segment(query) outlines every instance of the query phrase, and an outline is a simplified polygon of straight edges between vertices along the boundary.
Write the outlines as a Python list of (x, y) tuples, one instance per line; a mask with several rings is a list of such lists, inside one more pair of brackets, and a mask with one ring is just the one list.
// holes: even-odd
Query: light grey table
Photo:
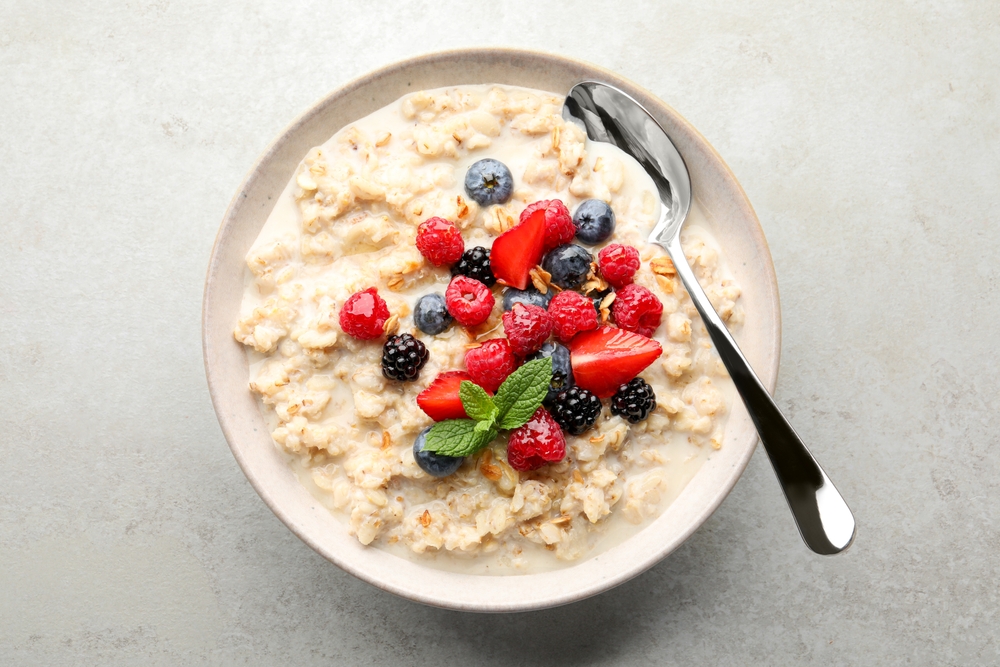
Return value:
[[(608, 3), (326, 2), (36, 1), (0, 1), (0, 640), (2, 665), (295, 664), (962, 665), (999, 663), (1000, 393), (997, 345), (1000, 341), (1000, 14), (995, 3), (823, 3), (638, 2), (627, 12)], [(384, 594), (338, 570), (296, 539), (257, 498), (227, 449), (209, 402), (200, 358), (199, 313), (204, 270), (217, 225), (232, 194), (260, 150), (302, 109), (348, 79), (401, 57), (453, 46), (498, 44), (541, 48), (591, 60), (621, 72), (664, 97), (708, 137), (741, 179), (770, 240), (783, 299), (784, 349), (777, 398), (854, 508), (861, 527), (852, 551), (837, 558), (816, 558), (801, 545), (762, 450), (720, 510), (677, 552), (644, 576), (595, 599), (542, 613), (489, 617), (434, 610)]]

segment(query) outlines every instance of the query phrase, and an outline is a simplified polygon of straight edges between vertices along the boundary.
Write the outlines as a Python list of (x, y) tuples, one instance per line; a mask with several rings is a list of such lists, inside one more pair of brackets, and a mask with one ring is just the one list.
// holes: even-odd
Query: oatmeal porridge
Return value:
[[(509, 86), (465, 86), (416, 92), (340, 130), (304, 157), (246, 258), (249, 270), (235, 338), (248, 348), (251, 390), (259, 397), (274, 440), (304, 484), (360, 541), (433, 566), (479, 573), (514, 573), (559, 567), (614, 546), (664, 510), (722, 442), (734, 388), (664, 250), (645, 242), (660, 210), (653, 183), (634, 160), (610, 145), (590, 143), (579, 128), (561, 119), (562, 96)], [(721, 317), (733, 328), (743, 320), (739, 294), (696, 201), (682, 236), (686, 255)]]

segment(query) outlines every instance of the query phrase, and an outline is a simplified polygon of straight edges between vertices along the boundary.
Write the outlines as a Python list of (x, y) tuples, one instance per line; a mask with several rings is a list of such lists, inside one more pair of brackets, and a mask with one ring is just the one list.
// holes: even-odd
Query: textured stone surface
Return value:
[[(911, 3), (636, 2), (627, 13), (609, 3), (327, 2), (113, 2), (0, 2), (0, 491), (0, 655), (11, 665), (298, 664), (623, 664), (968, 665), (1000, 662), (997, 576), (1000, 569), (998, 315), (1000, 25), (992, 2)], [(746, 187), (771, 243), (783, 298), (785, 340), (778, 399), (850, 501), (860, 523), (858, 543), (841, 558), (816, 558), (801, 545), (761, 450), (724, 506), (681, 549), (646, 575), (598, 598), (546, 612), (490, 618), (422, 608), (356, 581), (303, 546), (260, 502), (228, 452), (208, 400), (201, 363), (199, 313), (204, 269), (221, 214), (253, 159), (290, 119), (340, 83), (390, 61), (436, 49), (483, 44), (534, 47), (592, 60), (650, 87), (694, 123), (719, 150)]]

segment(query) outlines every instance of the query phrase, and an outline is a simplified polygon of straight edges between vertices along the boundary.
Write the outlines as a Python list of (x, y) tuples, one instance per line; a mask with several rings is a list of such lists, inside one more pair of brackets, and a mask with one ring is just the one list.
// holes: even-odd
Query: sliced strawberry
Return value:
[(529, 281), (529, 273), (540, 261), (544, 252), (545, 231), (545, 210), (539, 208), (516, 226), (500, 235), (494, 242), (490, 254), (490, 264), (494, 276), (505, 284), (522, 290), (526, 288)]
[(577, 385), (592, 392), (600, 398), (606, 398), (614, 395), (620, 385), (630, 381), (659, 357), (662, 350), (661, 345), (656, 341), (641, 335), (621, 329), (605, 326), (595, 330), (582, 332), (576, 335), (569, 344), (573, 374)]
[(428, 387), (417, 396), (418, 406), (429, 416), (436, 421), (451, 419), (466, 419), (467, 415), (460, 399), (459, 392), (461, 382), (465, 380), (471, 381), (470, 375), (464, 371), (450, 371), (442, 373), (435, 378)]

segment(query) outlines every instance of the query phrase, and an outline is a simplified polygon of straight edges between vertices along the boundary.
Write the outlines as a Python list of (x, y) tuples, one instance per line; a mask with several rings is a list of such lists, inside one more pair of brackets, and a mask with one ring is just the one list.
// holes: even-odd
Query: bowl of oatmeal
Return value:
[(474, 611), (515, 611), (559, 605), (601, 592), (639, 574), (675, 549), (717, 508), (743, 472), (758, 436), (665, 252), (645, 242), (660, 209), (651, 180), (632, 159), (608, 144), (595, 144), (560, 115), (564, 93), (579, 80), (598, 79), (620, 87), (648, 108), (676, 142), (691, 172), (694, 201), (682, 238), (688, 260), (765, 385), (774, 389), (780, 345), (780, 315), (773, 267), (760, 225), (736, 179), (704, 138), (660, 99), (609, 71), (554, 55), (505, 49), (472, 49), (428, 55), (384, 68), (336, 90), (294, 122), (254, 165), (225, 215), (209, 265), (203, 312), (203, 341), (209, 388), (224, 434), (242, 470), (269, 507), (305, 542), (341, 568), (385, 590), (428, 604)]

